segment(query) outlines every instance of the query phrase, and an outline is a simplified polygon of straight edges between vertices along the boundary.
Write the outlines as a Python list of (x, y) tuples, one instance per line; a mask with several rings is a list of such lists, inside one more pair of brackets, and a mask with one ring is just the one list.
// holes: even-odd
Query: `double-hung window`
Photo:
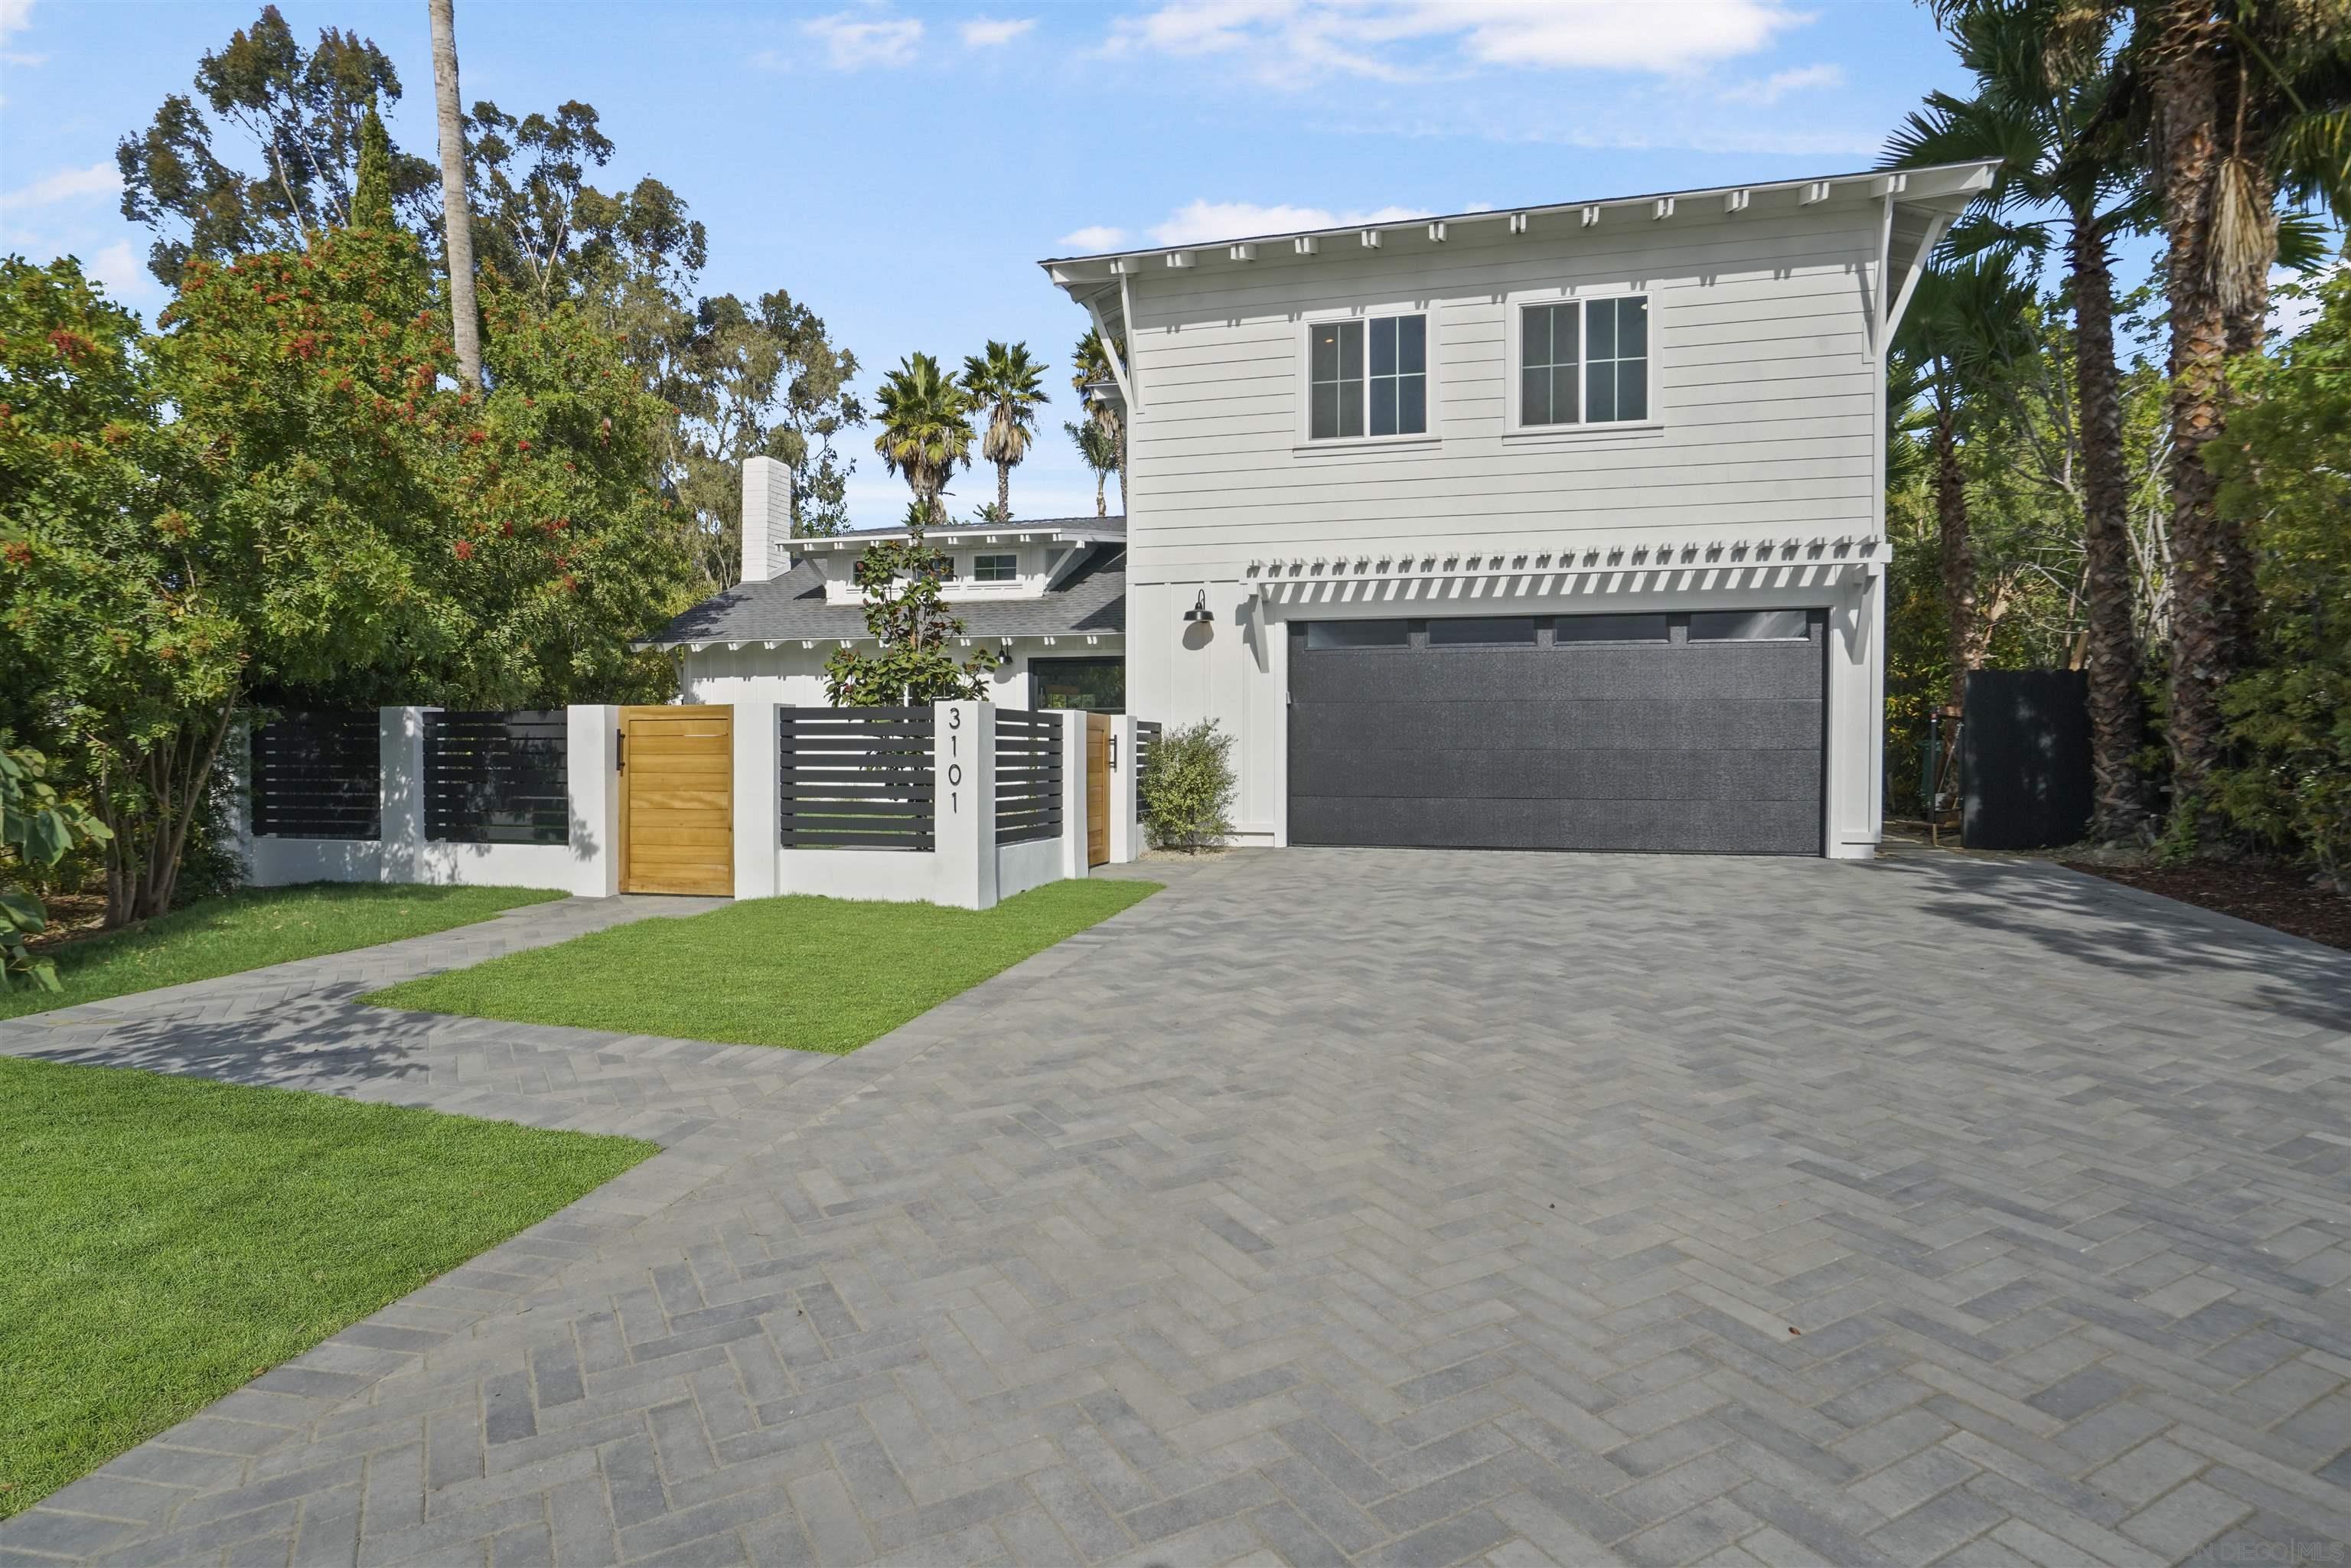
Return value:
[(1413, 314), (1364, 319), (1311, 323), (1309, 329), (1309, 436), (1315, 440), (1426, 434), (1427, 427), (1427, 352), (1426, 315)]
[(1634, 296), (1528, 306), (1520, 311), (1520, 425), (1529, 427), (1647, 421), (1649, 367), (1647, 298)]

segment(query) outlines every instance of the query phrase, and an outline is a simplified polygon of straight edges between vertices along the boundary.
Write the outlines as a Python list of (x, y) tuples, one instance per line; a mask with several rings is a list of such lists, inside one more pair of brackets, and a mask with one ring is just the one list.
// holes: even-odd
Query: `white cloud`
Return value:
[(1057, 244), (1070, 248), (1071, 254), (1083, 254), (1111, 250), (1121, 245), (1127, 236), (1125, 230), (1113, 226), (1098, 225), (1082, 227), (1061, 237)]
[[(0, 0), (0, 45), (5, 45), (11, 37), (28, 28), (33, 0)], [(0, 62), (25, 67), (42, 65), (46, 57), (0, 48)]]
[(987, 47), (1006, 45), (1033, 29), (1037, 24), (1035, 18), (1007, 19), (976, 18), (961, 24), (959, 30), (963, 43), (969, 47)]
[(1716, 95), (1724, 100), (1769, 107), (1792, 93), (1842, 86), (1846, 78), (1843, 68), (1833, 63), (1823, 63), (1778, 72), (1760, 81), (1735, 85), (1720, 89)]
[(1260, 78), (1298, 84), (1334, 73), (1399, 80), (1486, 66), (1544, 69), (1583, 68), (1667, 73), (1755, 52), (1782, 31), (1811, 19), (1782, 0), (1164, 0), (1155, 11), (1114, 24), (1107, 47), (1113, 53), (1144, 50), (1187, 56), (1230, 55), (1249, 58)]
[(1388, 206), (1368, 211), (1339, 211), (1287, 204), (1266, 205), (1249, 203), (1215, 203), (1198, 198), (1176, 210), (1149, 232), (1155, 244), (1170, 246), (1242, 238), (1267, 234), (1404, 222), (1427, 214), (1419, 209)]
[(910, 64), (925, 30), (922, 21), (911, 18), (858, 20), (849, 12), (803, 22), (801, 31), (825, 44), (829, 66), (837, 70), (854, 70), (870, 67), (894, 68)]
[(152, 276), (127, 242), (118, 242), (97, 252), (85, 264), (85, 274), (102, 284), (110, 298), (120, 303), (137, 304), (156, 293), (159, 287)]
[(117, 193), (120, 189), (120, 177), (116, 164), (108, 160), (84, 168), (62, 171), (0, 197), (0, 204), (11, 207), (44, 205), (84, 195)]

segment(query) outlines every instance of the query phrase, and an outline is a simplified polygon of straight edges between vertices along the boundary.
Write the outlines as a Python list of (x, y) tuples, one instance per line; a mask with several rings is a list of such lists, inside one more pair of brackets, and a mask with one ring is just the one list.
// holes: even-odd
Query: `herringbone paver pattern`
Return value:
[(1113, 921), (698, 1131), (598, 1194), (0, 1527), (0, 1563), (2106, 1563), (2334, 1561), (2351, 1536), (2351, 959), (2051, 868), (1935, 860), (1811, 862), (1296, 851), (1227, 857)]

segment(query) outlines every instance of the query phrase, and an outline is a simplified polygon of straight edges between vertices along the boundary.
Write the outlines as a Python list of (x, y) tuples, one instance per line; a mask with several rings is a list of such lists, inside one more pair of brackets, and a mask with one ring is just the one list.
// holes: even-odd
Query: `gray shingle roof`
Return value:
[[(780, 578), (737, 586), (684, 612), (643, 645), (664, 648), (695, 643), (866, 638), (862, 606), (825, 602), (827, 573), (814, 558), (803, 558)], [(1123, 546), (1100, 543), (1069, 578), (1040, 598), (951, 602), (952, 612), (965, 622), (967, 636), (987, 637), (1124, 632)]]

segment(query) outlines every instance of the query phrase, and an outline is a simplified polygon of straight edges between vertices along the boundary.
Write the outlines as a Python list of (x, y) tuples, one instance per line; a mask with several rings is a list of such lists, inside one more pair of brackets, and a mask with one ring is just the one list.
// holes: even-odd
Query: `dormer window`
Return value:
[(1309, 329), (1309, 437), (1315, 440), (1426, 434), (1427, 426), (1426, 317), (1419, 313), (1378, 318), (1311, 323)]
[(986, 583), (1013, 582), (1019, 579), (1017, 553), (977, 554), (973, 560), (973, 581)]

